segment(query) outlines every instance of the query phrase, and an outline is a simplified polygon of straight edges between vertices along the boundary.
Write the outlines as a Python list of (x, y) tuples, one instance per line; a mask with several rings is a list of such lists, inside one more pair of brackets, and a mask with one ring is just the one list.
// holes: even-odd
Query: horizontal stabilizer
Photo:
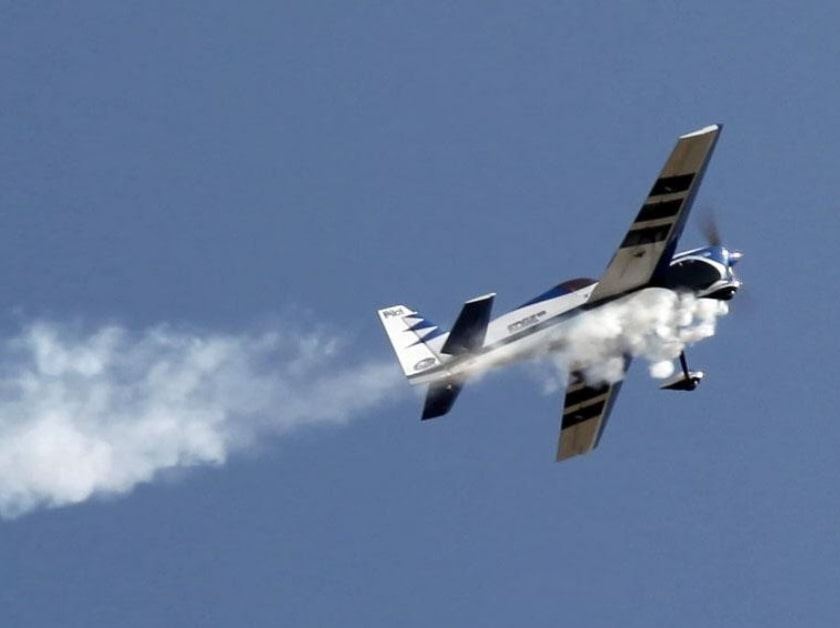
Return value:
[(440, 365), (439, 356), (429, 347), (428, 341), (443, 334), (436, 325), (425, 319), (413, 309), (403, 305), (395, 305), (378, 311), (380, 320), (385, 329), (405, 375), (409, 377), (422, 373)]
[(463, 386), (462, 382), (450, 380), (431, 384), (428, 390), (425, 402), (422, 416), (422, 420), (432, 419), (447, 414), (454, 404)]
[(487, 328), (490, 320), (491, 311), (495, 293), (490, 294), (475, 298), (465, 303), (441, 351), (446, 354), (453, 355), (459, 355), (474, 352), (483, 346)]

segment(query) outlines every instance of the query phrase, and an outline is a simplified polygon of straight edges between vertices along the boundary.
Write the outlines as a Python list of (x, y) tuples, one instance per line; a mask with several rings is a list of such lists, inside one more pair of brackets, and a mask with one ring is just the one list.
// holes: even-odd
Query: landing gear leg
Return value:
[(688, 379), (690, 378), (690, 372), (688, 368), (686, 356), (684, 351), (682, 351), (679, 357), (683, 372), (685, 378)]

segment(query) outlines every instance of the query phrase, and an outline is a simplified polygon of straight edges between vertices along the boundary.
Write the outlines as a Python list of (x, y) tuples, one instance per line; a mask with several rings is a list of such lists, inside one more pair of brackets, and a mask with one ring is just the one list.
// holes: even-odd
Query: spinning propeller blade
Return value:
[(722, 240), (720, 229), (714, 213), (711, 208), (705, 208), (700, 217), (700, 221), (699, 225), (702, 233), (708, 244), (712, 246), (721, 246)]

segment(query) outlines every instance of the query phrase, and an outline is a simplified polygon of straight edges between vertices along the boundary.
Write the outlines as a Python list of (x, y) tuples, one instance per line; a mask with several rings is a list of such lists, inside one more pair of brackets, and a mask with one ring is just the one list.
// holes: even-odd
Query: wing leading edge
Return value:
[(693, 201), (721, 130), (722, 125), (712, 125), (697, 131), (681, 136), (652, 187), (643, 205), (590, 298), (591, 303), (619, 295), (656, 283), (657, 279), (667, 270), (688, 216)]

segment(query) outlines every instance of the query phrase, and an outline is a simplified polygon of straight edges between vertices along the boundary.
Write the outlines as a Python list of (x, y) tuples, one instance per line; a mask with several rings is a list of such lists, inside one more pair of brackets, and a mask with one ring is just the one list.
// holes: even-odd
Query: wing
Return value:
[[(614, 384), (588, 385), (579, 374), (573, 373), (567, 386), (559, 441), (556, 460), (559, 462), (571, 457), (587, 453), (597, 447), (622, 384), (622, 380)], [(624, 370), (625, 374), (630, 362), (630, 358), (625, 358)]]
[(718, 125), (712, 125), (691, 133), (681, 136), (650, 191), (646, 200), (590, 298), (591, 302), (619, 295), (652, 284), (667, 271), (686, 221), (694, 198), (722, 127)]

